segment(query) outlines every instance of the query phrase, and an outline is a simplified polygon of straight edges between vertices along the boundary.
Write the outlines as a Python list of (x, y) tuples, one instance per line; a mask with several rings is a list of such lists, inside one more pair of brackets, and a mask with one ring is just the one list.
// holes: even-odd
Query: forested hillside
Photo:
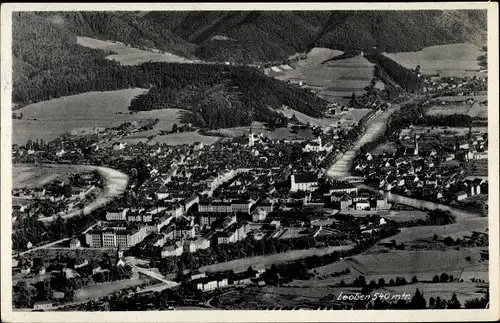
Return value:
[(342, 50), (369, 50), (375, 46), (381, 51), (390, 52), (415, 51), (427, 46), (461, 42), (470, 42), (482, 45), (486, 38), (486, 11), (468, 11), (452, 10), (450, 11), (338, 11), (328, 12), (324, 11), (242, 12), (159, 12), (155, 11), (147, 13), (143, 18), (167, 26), (175, 34), (189, 42), (197, 44), (196, 55), (200, 58), (218, 60), (226, 60), (242, 62), (261, 62), (286, 59), (289, 55), (315, 47), (324, 47)]
[(283, 103), (297, 110), (318, 117), (326, 107), (326, 102), (307, 91), (267, 77), (254, 69), (208, 64), (148, 63), (137, 66), (122, 66), (115, 62), (106, 59), (103, 51), (89, 49), (76, 44), (76, 36), (61, 24), (52, 22), (52, 17), (30, 13), (20, 13), (13, 16), (14, 29), (13, 37), (14, 73), (13, 101), (21, 106), (36, 102), (73, 94), (94, 91), (122, 89), (132, 87), (151, 88), (150, 92), (134, 100), (131, 107), (132, 110), (147, 110), (169, 108), (181, 108), (193, 111), (194, 117), (190, 121), (198, 125), (211, 128), (247, 125), (253, 120), (266, 121), (275, 117), (274, 109), (280, 108)]

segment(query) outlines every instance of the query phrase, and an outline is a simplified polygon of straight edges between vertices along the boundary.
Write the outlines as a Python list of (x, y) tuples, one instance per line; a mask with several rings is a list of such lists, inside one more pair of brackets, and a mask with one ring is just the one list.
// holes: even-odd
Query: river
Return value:
[[(390, 115), (400, 109), (401, 107), (414, 101), (419, 98), (414, 98), (400, 105), (395, 105), (378, 115), (367, 124), (366, 131), (351, 149), (345, 153), (331, 165), (326, 175), (336, 180), (342, 180), (347, 177), (352, 176), (350, 172), (353, 161), (362, 146), (369, 142), (373, 141), (385, 131), (386, 125)], [(389, 192), (380, 191), (363, 184), (358, 184), (357, 187), (379, 192), (387, 196), (387, 201), (397, 203), (417, 208), (423, 209), (448, 211), (457, 217), (457, 221), (464, 219), (481, 217), (479, 213), (470, 212), (442, 204), (408, 197)]]
[[(16, 164), (12, 167), (21, 166), (28, 166), (52, 168), (63, 167), (70, 167), (76, 172), (86, 172), (96, 170), (104, 177), (106, 178), (106, 186), (96, 199), (85, 206), (83, 210), (84, 214), (88, 214), (106, 204), (116, 197), (124, 193), (126, 189), (129, 180), (129, 176), (119, 171), (108, 167), (88, 165), (59, 164)], [(81, 214), (82, 210), (78, 209), (73, 209), (61, 215), (61, 218), (65, 219), (73, 217)], [(52, 222), (60, 215), (54, 215), (52, 216), (40, 218), (39, 220), (45, 222)]]

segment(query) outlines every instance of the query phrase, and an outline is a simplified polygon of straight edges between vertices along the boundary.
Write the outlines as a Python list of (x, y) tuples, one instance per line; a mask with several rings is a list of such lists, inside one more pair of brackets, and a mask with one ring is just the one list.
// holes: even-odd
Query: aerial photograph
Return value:
[(379, 310), (490, 309), (488, 202), (488, 10), (317, 10), (267, 11), (256, 8), (251, 11), (178, 10), (172, 11), (12, 11), (12, 213), (7, 215), (12, 224), (12, 312), (80, 312), (218, 310)]

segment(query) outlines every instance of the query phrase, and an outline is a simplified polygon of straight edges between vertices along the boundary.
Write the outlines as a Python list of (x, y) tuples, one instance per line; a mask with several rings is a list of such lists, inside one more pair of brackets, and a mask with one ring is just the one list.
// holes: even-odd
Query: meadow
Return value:
[(88, 133), (97, 127), (115, 127), (127, 122), (149, 119), (160, 119), (153, 130), (171, 130), (173, 123), (180, 124), (180, 109), (168, 109), (148, 111), (141, 111), (133, 114), (128, 110), (131, 100), (137, 96), (146, 92), (146, 89), (134, 88), (124, 90), (97, 92), (89, 92), (32, 104), (16, 110), (16, 114), (23, 113), (23, 119), (13, 119), (13, 144), (23, 144), (28, 140), (42, 139), (48, 141), (53, 140), (66, 132), (81, 132), (86, 129)]
[[(281, 67), (275, 67), (267, 70), (267, 74), (280, 80), (287, 81), (294, 83), (304, 82), (306, 88), (310, 88), (325, 100), (342, 104), (348, 104), (348, 99), (353, 93), (360, 94), (364, 93), (364, 89), (369, 83), (373, 76), (373, 64), (361, 56), (358, 56), (346, 59), (327, 61), (328, 59), (342, 54), (344, 52), (323, 48), (313, 48), (307, 55), (305, 59), (299, 61), (291, 66)], [(378, 84), (379, 88), (383, 85)]]
[(147, 280), (139, 278), (130, 279), (119, 281), (102, 283), (89, 286), (79, 289), (75, 291), (75, 300), (78, 301), (93, 299), (97, 299), (118, 291), (124, 289), (134, 287), (145, 284)]
[(113, 53), (105, 58), (117, 61), (123, 65), (139, 65), (146, 62), (171, 62), (190, 63), (194, 63), (194, 61), (173, 54), (152, 49), (148, 50), (145, 50), (132, 47), (119, 42), (98, 40), (93, 38), (77, 36), (77, 44), (94, 49), (99, 49)]
[(44, 167), (26, 164), (21, 165), (13, 165), (12, 170), (13, 179), (12, 184), (12, 188), (33, 187), (39, 187), (55, 180), (67, 181), (70, 174), (77, 172), (77, 168), (75, 166), (67, 165), (62, 165), (56, 168), (52, 167)]
[(434, 74), (438, 73), (442, 76), (484, 76), (484, 73), (478, 72), (479, 66), (477, 57), (484, 54), (478, 46), (471, 44), (460, 43), (456, 44), (440, 45), (427, 47), (420, 51), (416, 52), (384, 53), (384, 55), (390, 58), (406, 68), (413, 69), (419, 64), (421, 67), (421, 72), (425, 74)]
[(346, 245), (342, 246), (333, 246), (325, 248), (316, 248), (301, 250), (295, 250), (287, 252), (260, 256), (250, 257), (215, 264), (198, 268), (202, 272), (213, 272), (229, 270), (233, 270), (234, 272), (245, 271), (250, 266), (255, 266), (259, 268), (263, 268), (275, 264), (293, 261), (315, 255), (322, 256), (331, 253), (335, 251), (352, 249), (352, 245)]
[(388, 243), (392, 240), (394, 240), (398, 243), (404, 243), (422, 239), (431, 239), (435, 233), (438, 237), (443, 238), (449, 236), (455, 239), (458, 237), (470, 236), (473, 231), (486, 232), (488, 225), (488, 220), (485, 216), (484, 218), (478, 218), (464, 219), (456, 223), (442, 226), (426, 226), (416, 227), (400, 228), (401, 232), (394, 236), (381, 241), (383, 243)]
[(445, 115), (460, 114), (468, 115), (472, 117), (488, 118), (488, 109), (487, 105), (480, 105), (479, 102), (475, 102), (471, 104), (467, 103), (465, 104), (458, 103), (456, 104), (452, 103), (444, 106), (440, 105), (435, 105), (429, 108), (426, 114), (429, 115)]

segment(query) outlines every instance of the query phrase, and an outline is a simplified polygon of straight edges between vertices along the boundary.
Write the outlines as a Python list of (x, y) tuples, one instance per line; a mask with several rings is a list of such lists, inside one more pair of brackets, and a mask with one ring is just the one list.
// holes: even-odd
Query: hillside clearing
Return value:
[(117, 61), (123, 65), (139, 65), (146, 62), (168, 62), (191, 63), (196, 62), (177, 55), (165, 52), (161, 52), (157, 50), (144, 50), (128, 46), (120, 42), (108, 41), (103, 41), (98, 39), (86, 37), (77, 36), (77, 44), (86, 47), (103, 50), (109, 52), (114, 53), (106, 57), (107, 59)]
[(298, 84), (302, 82), (303, 86), (312, 90), (325, 100), (342, 104), (347, 104), (346, 98), (351, 96), (352, 93), (360, 94), (364, 93), (364, 89), (369, 83), (373, 76), (373, 64), (361, 56), (338, 60), (325, 62), (327, 60), (344, 53), (336, 50), (331, 50), (323, 48), (313, 48), (306, 56), (306, 58), (299, 61), (293, 65), (293, 69), (289, 69), (287, 66), (273, 67), (265, 70), (267, 74), (280, 80), (287, 81)]
[(434, 74), (438, 73), (442, 76), (484, 76), (484, 73), (478, 72), (479, 66), (477, 57), (484, 54), (478, 46), (472, 44), (462, 43), (452, 44), (427, 47), (420, 51), (416, 52), (383, 53), (384, 55), (392, 59), (403, 66), (410, 69), (414, 69), (417, 65), (421, 65), (421, 72), (427, 74)]
[(66, 132), (85, 130), (90, 133), (95, 127), (115, 127), (130, 121), (159, 118), (159, 122), (154, 128), (158, 130), (171, 130), (172, 124), (176, 123), (180, 124), (180, 112), (184, 110), (174, 109), (169, 109), (149, 111), (142, 111), (131, 114), (128, 108), (132, 99), (141, 94), (146, 93), (146, 89), (135, 88), (122, 90), (98, 92), (89, 92), (41, 102), (29, 105), (17, 110), (16, 113), (23, 113), (23, 119), (13, 119), (13, 144), (23, 144), (28, 140), (42, 139), (48, 141), (53, 140)]

